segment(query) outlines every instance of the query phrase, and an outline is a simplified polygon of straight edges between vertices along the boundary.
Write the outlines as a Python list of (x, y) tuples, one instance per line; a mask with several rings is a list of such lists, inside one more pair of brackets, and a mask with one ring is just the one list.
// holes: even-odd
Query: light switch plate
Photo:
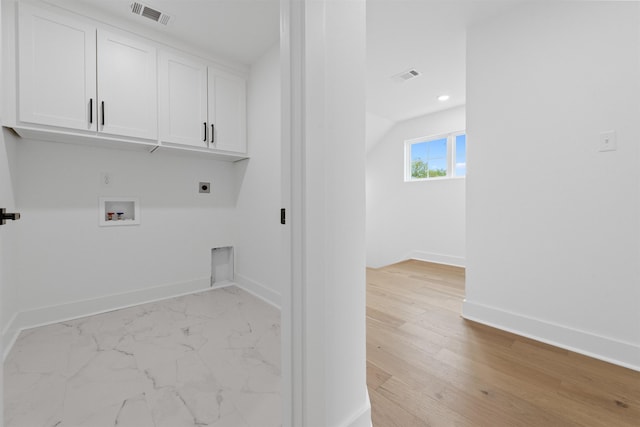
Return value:
[(611, 151), (615, 151), (617, 149), (616, 132), (614, 131), (608, 131), (600, 133), (599, 146), (599, 152)]

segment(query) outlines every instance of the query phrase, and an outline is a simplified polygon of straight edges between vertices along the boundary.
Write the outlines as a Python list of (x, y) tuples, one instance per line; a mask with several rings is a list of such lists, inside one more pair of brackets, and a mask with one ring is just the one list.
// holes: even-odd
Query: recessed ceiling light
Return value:
[(448, 95), (441, 95), (437, 97), (438, 101), (445, 101), (449, 100), (450, 96)]

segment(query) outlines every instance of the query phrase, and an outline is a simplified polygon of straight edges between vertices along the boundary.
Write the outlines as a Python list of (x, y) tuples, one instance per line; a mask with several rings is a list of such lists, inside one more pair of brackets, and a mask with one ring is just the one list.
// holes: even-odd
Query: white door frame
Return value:
[[(300, 209), (299, 197), (294, 197), (294, 192), (299, 195), (300, 189), (301, 170), (293, 170), (292, 164), (300, 165), (299, 161), (293, 162), (293, 156), (299, 157), (299, 153), (294, 153), (292, 140), (299, 141), (302, 131), (299, 118), (302, 99), (294, 97), (293, 92), (300, 94), (302, 73), (299, 67), (300, 61), (293, 61), (292, 56), (300, 58), (302, 46), (301, 38), (293, 36), (301, 34), (301, 29), (292, 25), (301, 25), (302, 2), (293, 2), (289, 0), (280, 0), (280, 52), (281, 88), (281, 206), (285, 211), (285, 223), (282, 233), (282, 254), (281, 277), (283, 290), (281, 299), (282, 400), (282, 423), (284, 427), (302, 426), (302, 361), (300, 341), (302, 316), (300, 310), (302, 303), (299, 288), (292, 285), (301, 281), (301, 272), (294, 268), (299, 265), (301, 225), (297, 220)], [(298, 203), (293, 206), (293, 199)]]
[(283, 226), (282, 274), (283, 286), (281, 311), (283, 427), (341, 426), (346, 427), (371, 427), (370, 406), (366, 388), (364, 280), (364, 127), (365, 107), (363, 75), (365, 65), (364, 54), (365, 25), (364, 20), (364, 0), (281, 0), (281, 75), (282, 207), (286, 209), (287, 224)]
[[(2, 307), (3, 301), (4, 277), (3, 254), (4, 246), (2, 230), (0, 228), (0, 361), (4, 362), (4, 330), (3, 311)], [(3, 40), (2, 35), (3, 31), (2, 26), (2, 8), (0, 5), (0, 100), (4, 100), (3, 81)], [(0, 366), (0, 427), (4, 426), (4, 397), (3, 393), (4, 385), (3, 362)], [(0, 201), (1, 207), (9, 208), (10, 206), (3, 205), (9, 201), (5, 199), (5, 190), (3, 187), (0, 191)], [(3, 131), (0, 127), (0, 146), (3, 150), (5, 146), (2, 133)], [(4, 104), (0, 103), (0, 122), (1, 124), (4, 111)], [(6, 176), (9, 171), (0, 170), (0, 176)], [(6, 186), (8, 183), (2, 182), (0, 185)], [(4, 168), (6, 166), (1, 164), (0, 167)]]

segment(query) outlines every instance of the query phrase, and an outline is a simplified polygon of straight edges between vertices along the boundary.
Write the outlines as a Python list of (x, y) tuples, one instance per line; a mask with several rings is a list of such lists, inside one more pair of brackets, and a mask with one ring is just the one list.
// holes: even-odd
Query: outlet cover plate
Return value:
[(199, 189), (199, 193), (210, 193), (211, 186), (210, 182), (199, 182), (198, 187)]

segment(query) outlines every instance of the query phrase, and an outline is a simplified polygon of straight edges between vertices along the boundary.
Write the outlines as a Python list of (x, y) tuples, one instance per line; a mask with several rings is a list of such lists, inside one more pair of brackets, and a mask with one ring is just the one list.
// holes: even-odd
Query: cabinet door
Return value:
[(211, 130), (207, 123), (207, 67), (203, 64), (185, 57), (165, 52), (161, 52), (159, 56), (160, 137), (161, 141), (204, 147), (208, 147), (208, 141)]
[(18, 118), (20, 122), (55, 126), (79, 130), (96, 130), (95, 108), (91, 112), (90, 105), (95, 106), (96, 100), (96, 28), (85, 23), (20, 3), (19, 7), (18, 52), (19, 57), (18, 66), (18, 97), (19, 101)]
[(156, 48), (141, 41), (125, 37), (105, 31), (99, 29), (97, 37), (98, 97), (99, 105), (99, 132), (115, 135), (151, 139), (157, 139), (157, 83)]
[(221, 150), (243, 153), (247, 152), (246, 141), (246, 81), (241, 77), (214, 69), (209, 68), (208, 79), (209, 92), (208, 105), (209, 122), (214, 125), (213, 143), (209, 147)]

